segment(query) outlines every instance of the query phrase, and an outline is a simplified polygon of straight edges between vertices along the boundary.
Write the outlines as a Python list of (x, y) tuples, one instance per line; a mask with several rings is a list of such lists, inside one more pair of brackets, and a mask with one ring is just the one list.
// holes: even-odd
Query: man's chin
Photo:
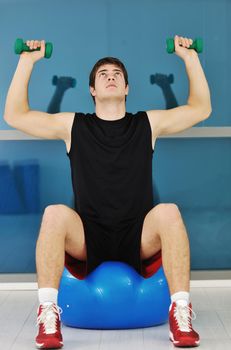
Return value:
[(127, 96), (116, 95), (116, 94), (114, 95), (110, 94), (112, 95), (108, 95), (103, 97), (99, 99), (98, 100), (102, 102), (120, 102), (125, 101), (125, 97)]

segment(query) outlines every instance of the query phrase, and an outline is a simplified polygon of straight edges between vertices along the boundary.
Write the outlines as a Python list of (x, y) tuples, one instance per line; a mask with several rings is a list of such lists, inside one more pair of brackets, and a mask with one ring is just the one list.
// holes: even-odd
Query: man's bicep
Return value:
[(199, 108), (192, 107), (189, 105), (185, 105), (166, 110), (151, 110), (146, 112), (150, 120), (152, 125), (153, 133), (158, 136), (177, 133), (189, 128), (198, 123), (205, 118), (203, 116), (203, 111)]
[(51, 114), (43, 112), (31, 110), (21, 115), (15, 117), (12, 123), (9, 123), (11, 126), (21, 131), (33, 136), (46, 139), (61, 139), (65, 140), (68, 138), (74, 116), (74, 113), (61, 113)]

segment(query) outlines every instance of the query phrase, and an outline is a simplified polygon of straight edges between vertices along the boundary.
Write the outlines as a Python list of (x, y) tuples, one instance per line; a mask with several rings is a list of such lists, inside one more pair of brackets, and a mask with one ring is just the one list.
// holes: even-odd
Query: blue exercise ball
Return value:
[(63, 310), (61, 317), (63, 324), (73, 327), (92, 329), (123, 329), (148, 327), (161, 324), (167, 322), (170, 302), (170, 296), (167, 281), (162, 266), (150, 278), (144, 278), (140, 275), (130, 266), (124, 263), (115, 261), (107, 261), (100, 265), (83, 280), (77, 279), (65, 268), (60, 283), (58, 303)]

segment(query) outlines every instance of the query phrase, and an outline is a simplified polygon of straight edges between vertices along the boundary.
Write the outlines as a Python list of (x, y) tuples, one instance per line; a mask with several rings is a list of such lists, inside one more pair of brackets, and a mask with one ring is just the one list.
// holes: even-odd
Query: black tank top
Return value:
[(139, 112), (135, 114), (126, 113), (124, 117), (120, 119), (110, 121), (99, 118), (95, 113), (91, 114), (75, 113), (71, 134), (71, 146), (70, 150), (67, 154), (70, 159), (72, 182), (75, 200), (75, 209), (81, 216), (98, 221), (107, 222), (116, 222), (124, 221), (144, 216), (153, 206), (152, 167), (152, 158), (153, 154), (151, 130), (150, 124), (146, 112)]

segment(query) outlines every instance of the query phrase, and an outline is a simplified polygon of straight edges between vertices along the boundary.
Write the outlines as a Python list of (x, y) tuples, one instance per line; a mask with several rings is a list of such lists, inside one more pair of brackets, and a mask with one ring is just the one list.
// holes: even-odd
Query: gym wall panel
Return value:
[[(35, 245), (37, 238), (44, 209), (49, 205), (54, 204), (65, 204), (72, 208), (73, 202), (72, 191), (70, 177), (69, 160), (66, 154), (66, 149), (64, 143), (60, 141), (0, 141), (0, 182), (3, 176), (2, 165), (2, 159), (7, 163), (10, 169), (12, 180), (9, 176), (5, 179), (4, 184), (1, 182), (0, 192), (3, 196), (0, 199), (0, 272), (8, 273), (13, 272), (35, 272)], [(15, 172), (15, 167), (20, 164), (24, 167), (28, 164), (39, 164), (39, 178), (34, 180), (30, 178), (31, 172), (27, 170), (27, 188), (33, 182), (33, 188), (37, 186), (39, 193), (35, 199), (33, 193), (29, 192), (28, 196), (25, 195), (25, 190), (22, 183), (19, 184), (20, 174)], [(12, 189), (12, 181), (15, 186), (15, 192), (18, 194), (20, 202), (18, 206), (14, 205), (16, 195)], [(34, 201), (39, 201), (39, 206), (34, 210), (30, 209), (33, 207)], [(24, 205), (28, 202), (27, 206)]]
[[(175, 0), (142, 0), (97, 0), (66, 0), (17, 0), (0, 0), (0, 114), (3, 115), (6, 94), (19, 58), (13, 52), (13, 45), (16, 38), (44, 38), (54, 44), (53, 57), (37, 62), (30, 81), (29, 96), (31, 108), (46, 111), (56, 88), (52, 83), (53, 76), (68, 76), (77, 79), (77, 86), (67, 90), (61, 104), (61, 111), (94, 111), (94, 106), (88, 90), (88, 77), (93, 64), (100, 58), (109, 55), (119, 57), (127, 67), (129, 75), (130, 91), (127, 102), (127, 110), (131, 111), (166, 108), (164, 92), (158, 85), (150, 83), (150, 75), (158, 73), (167, 75), (174, 74), (174, 81), (170, 88), (178, 103), (183, 104), (187, 102), (188, 82), (183, 62), (178, 57), (166, 53), (165, 40), (176, 33), (194, 38), (202, 36), (204, 43), (204, 52), (199, 56), (210, 86), (213, 109), (211, 117), (196, 126), (231, 126), (231, 119), (229, 103), (231, 93), (229, 85), (231, 80), (229, 35), (231, 31), (229, 16), (231, 9), (231, 0)], [(231, 182), (231, 158), (230, 154), (231, 138), (197, 139), (158, 139), (156, 146), (153, 163), (153, 180), (161, 202), (175, 202), (180, 208), (188, 230), (190, 240), (192, 269), (231, 269)], [(35, 244), (44, 208), (50, 204), (61, 203), (71, 206), (73, 202), (69, 164), (64, 144), (59, 141), (0, 141), (0, 178), (9, 174), (8, 193), (14, 190), (13, 186), (23, 186), (19, 179), (19, 172), (14, 170), (16, 165), (24, 169), (31, 164), (39, 169), (36, 179), (39, 192), (39, 208), (31, 212), (26, 211), (25, 206), (14, 213), (0, 213), (0, 272), (35, 272), (34, 254)], [(11, 128), (0, 117), (0, 131)], [(7, 185), (0, 182), (0, 193), (7, 190)], [(26, 197), (20, 192), (19, 196)]]
[(176, 203), (180, 209), (181, 213), (186, 225), (189, 237), (191, 250), (191, 263), (192, 269), (230, 269), (231, 265), (231, 187), (230, 183), (231, 173), (231, 157), (229, 156), (231, 148), (231, 138), (227, 139), (218, 138), (216, 139), (177, 139), (173, 140), (161, 139), (157, 141), (153, 166), (153, 180), (158, 190), (159, 198), (160, 202), (167, 203)]

